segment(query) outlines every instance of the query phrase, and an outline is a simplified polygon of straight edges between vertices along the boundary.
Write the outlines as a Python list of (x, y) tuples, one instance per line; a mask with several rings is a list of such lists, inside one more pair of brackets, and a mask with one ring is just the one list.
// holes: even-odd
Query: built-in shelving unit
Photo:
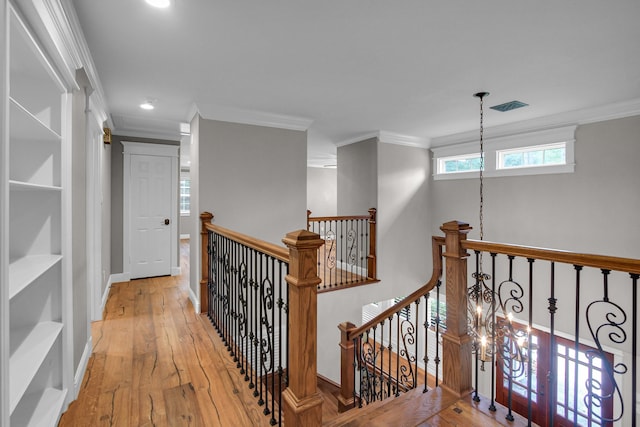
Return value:
[(3, 291), (3, 309), (8, 309), (8, 326), (2, 326), (8, 340), (8, 350), (3, 350), (2, 357), (8, 360), (8, 381), (3, 378), (3, 408), (8, 408), (9, 414), (1, 414), (0, 425), (23, 426), (55, 426), (61, 414), (69, 388), (67, 368), (70, 350), (65, 338), (70, 320), (65, 307), (70, 291), (67, 248), (65, 244), (66, 226), (64, 212), (68, 195), (65, 171), (68, 160), (65, 119), (70, 109), (68, 92), (54, 67), (18, 10), (9, 2), (8, 28), (3, 27), (9, 42), (4, 50), (8, 65), (8, 109), (7, 113), (8, 139), (1, 141), (8, 146), (3, 152), (8, 154), (8, 176), (1, 177), (9, 192), (4, 195), (3, 214), (8, 214), (8, 230), (0, 238), (9, 240), (2, 265), (8, 266), (7, 282)]

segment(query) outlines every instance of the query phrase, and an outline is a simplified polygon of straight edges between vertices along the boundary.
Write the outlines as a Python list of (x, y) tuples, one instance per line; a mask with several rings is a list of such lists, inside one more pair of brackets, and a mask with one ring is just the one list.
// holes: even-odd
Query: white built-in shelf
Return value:
[(19, 181), (10, 180), (10, 189), (16, 191), (61, 191), (61, 187), (57, 186), (45, 185)]
[(31, 140), (59, 142), (61, 137), (56, 131), (51, 129), (43, 120), (45, 115), (48, 114), (47, 109), (39, 113), (39, 117), (35, 115), (16, 100), (10, 97), (10, 118), (11, 120), (10, 135), (12, 141)]
[[(12, 352), (10, 358), (10, 377), (9, 381), (10, 391), (10, 412), (12, 413), (23, 397), (24, 394), (61, 332), (63, 327), (62, 323), (49, 321), (38, 323), (34, 328), (11, 330), (10, 336), (10, 343)], [(14, 343), (18, 343), (16, 348), (14, 348)]]
[(9, 266), (9, 298), (11, 299), (45, 273), (62, 259), (62, 255), (48, 254), (41, 255), (30, 255), (12, 261)]
[(11, 416), (11, 424), (17, 426), (40, 427), (54, 426), (57, 425), (67, 391), (53, 388), (45, 388), (42, 392), (26, 395), (22, 400), (21, 404)]

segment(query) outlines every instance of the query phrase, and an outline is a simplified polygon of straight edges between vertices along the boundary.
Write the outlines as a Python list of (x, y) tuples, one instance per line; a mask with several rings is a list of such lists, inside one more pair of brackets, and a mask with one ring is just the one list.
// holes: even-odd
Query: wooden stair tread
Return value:
[(436, 414), (442, 409), (455, 403), (459, 399), (455, 395), (440, 388), (436, 388), (424, 393), (422, 389), (414, 389), (400, 396), (371, 404), (364, 408), (356, 408), (349, 411), (332, 421), (323, 425), (327, 427), (347, 426), (351, 427), (360, 426), (414, 426)]
[(332, 420), (323, 423), (323, 427), (357, 427), (361, 426), (374, 427), (412, 427), (447, 426), (484, 427), (501, 426), (518, 427), (527, 425), (526, 419), (514, 413), (515, 420), (511, 422), (505, 419), (506, 409), (500, 405), (496, 404), (497, 412), (488, 411), (489, 399), (482, 397), (480, 402), (474, 402), (471, 395), (461, 398), (439, 387), (425, 393), (420, 389), (414, 389), (398, 397), (376, 402), (363, 408), (356, 408), (344, 413)]

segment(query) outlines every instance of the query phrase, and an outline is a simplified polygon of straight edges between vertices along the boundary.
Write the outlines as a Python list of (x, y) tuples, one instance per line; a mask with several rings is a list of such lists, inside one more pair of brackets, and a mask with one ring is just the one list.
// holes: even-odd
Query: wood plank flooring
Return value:
[[(253, 395), (208, 319), (195, 313), (188, 297), (188, 243), (181, 242), (181, 276), (153, 278), (113, 284), (104, 313), (104, 320), (92, 324), (93, 349), (77, 400), (71, 404), (60, 420), (59, 426), (155, 426), (255, 427), (270, 426), (269, 417), (265, 416)], [(325, 426), (488, 426), (516, 426), (525, 425), (519, 416), (513, 424), (504, 421), (504, 408), (495, 413), (488, 412), (486, 399), (477, 404), (469, 398), (457, 399), (438, 388), (423, 394), (420, 389), (411, 391), (397, 398), (375, 403), (363, 409), (355, 409), (338, 415), (335, 397), (337, 389), (326, 381), (319, 381), (319, 391), (324, 398), (323, 417)]]
[(188, 297), (188, 273), (181, 276), (153, 278), (113, 284), (105, 310), (104, 320), (91, 324), (94, 347), (81, 387), (78, 399), (72, 403), (61, 419), (59, 426), (269, 426), (269, 418), (265, 416), (229, 357), (226, 349), (211, 326), (207, 318), (195, 313)]

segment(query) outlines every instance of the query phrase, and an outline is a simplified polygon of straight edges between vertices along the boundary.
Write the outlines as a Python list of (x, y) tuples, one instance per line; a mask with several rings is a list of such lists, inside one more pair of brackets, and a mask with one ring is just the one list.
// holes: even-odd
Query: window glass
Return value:
[(531, 167), (535, 167), (566, 164), (566, 143), (560, 143), (520, 148), (516, 149), (502, 150), (497, 151), (497, 168), (502, 169)]
[(186, 178), (181, 178), (180, 183), (180, 214), (190, 214), (190, 179)]

